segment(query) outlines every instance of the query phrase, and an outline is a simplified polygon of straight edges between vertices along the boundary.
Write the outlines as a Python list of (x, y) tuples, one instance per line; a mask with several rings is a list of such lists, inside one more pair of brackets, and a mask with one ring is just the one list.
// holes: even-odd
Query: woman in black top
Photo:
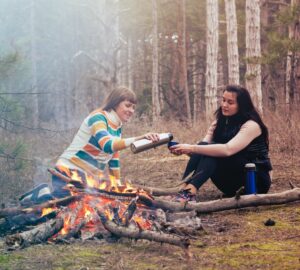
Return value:
[(184, 179), (193, 172), (193, 173), (178, 195), (178, 199), (193, 200), (198, 189), (210, 178), (217, 187), (227, 196), (232, 196), (243, 186), (245, 186), (246, 177), (244, 168), (246, 163), (256, 163), (257, 193), (267, 193), (271, 184), (271, 180), (269, 172), (273, 169), (268, 155), (269, 149), (268, 130), (254, 106), (248, 91), (243, 87), (236, 85), (230, 85), (224, 90), (221, 105), (215, 113), (216, 119), (210, 127), (203, 141), (196, 145), (186, 144), (180, 144), (170, 147), (171, 152), (178, 155), (183, 154), (189, 154), (190, 158), (183, 176)]

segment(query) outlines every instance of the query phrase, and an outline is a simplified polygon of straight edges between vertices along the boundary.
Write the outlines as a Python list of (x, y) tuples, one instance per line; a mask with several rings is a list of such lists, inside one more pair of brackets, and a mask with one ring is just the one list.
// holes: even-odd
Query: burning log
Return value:
[(166, 211), (176, 212), (185, 211), (190, 211), (194, 210), (198, 213), (208, 213), (227, 210), (234, 209), (267, 205), (274, 205), (283, 204), (300, 200), (300, 188), (294, 188), (294, 189), (286, 191), (280, 193), (266, 194), (244, 195), (239, 197), (239, 199), (235, 198), (236, 197), (230, 198), (217, 200), (205, 202), (194, 203), (184, 203), (172, 202), (159, 199), (153, 200), (151, 205), (147, 205), (156, 208), (160, 208)]
[(152, 231), (145, 231), (140, 229), (136, 229), (124, 227), (118, 225), (111, 221), (107, 219), (105, 215), (104, 215), (98, 211), (97, 212), (100, 217), (101, 221), (105, 228), (113, 234), (118, 236), (121, 237), (125, 237), (138, 240), (139, 239), (145, 239), (151, 241), (155, 241), (161, 243), (166, 243), (182, 247), (186, 249), (188, 249), (189, 245), (190, 245), (190, 241), (188, 237), (183, 237), (171, 235), (163, 233), (160, 233)]
[(79, 224), (76, 225), (72, 228), (71, 228), (67, 234), (60, 235), (55, 238), (54, 241), (57, 243), (63, 243), (67, 242), (67, 240), (77, 236), (80, 234), (80, 230), (86, 225), (86, 220), (82, 220)]
[(6, 218), (0, 221), (0, 236), (2, 236), (13, 233), (16, 231), (22, 230), (26, 230), (29, 226), (35, 226), (48, 220), (56, 217), (57, 213), (57, 211), (53, 211), (48, 214), (41, 217), (41, 213), (37, 214), (37, 213), (22, 214), (15, 216)]
[(37, 213), (42, 211), (43, 209), (48, 208), (52, 208), (60, 206), (65, 206), (72, 202), (76, 200), (78, 200), (82, 197), (79, 195), (75, 195), (77, 196), (69, 196), (64, 198), (51, 200), (43, 203), (41, 204), (35, 205), (31, 207), (27, 208), (16, 207), (10, 208), (1, 209), (0, 212), (0, 218), (12, 216), (29, 213)]
[(147, 205), (151, 204), (153, 197), (148, 194), (142, 190), (137, 189), (137, 191), (135, 192), (115, 192), (112, 188), (111, 192), (106, 190), (88, 186), (86, 183), (72, 180), (72, 178), (66, 176), (56, 170), (52, 169), (49, 168), (48, 171), (52, 174), (58, 177), (67, 183), (67, 184), (71, 184), (75, 186), (76, 187), (71, 190), (75, 191), (74, 190), (91, 193), (95, 193), (109, 199), (115, 199), (123, 201), (130, 201), (138, 195), (144, 203), (149, 204)]
[(44, 223), (37, 226), (33, 229), (25, 232), (19, 233), (9, 236), (6, 237), (5, 242), (9, 250), (12, 250), (26, 247), (30, 245), (42, 243), (47, 242), (48, 238), (60, 231), (63, 226), (64, 222), (62, 218), (57, 218), (53, 220), (50, 220)]

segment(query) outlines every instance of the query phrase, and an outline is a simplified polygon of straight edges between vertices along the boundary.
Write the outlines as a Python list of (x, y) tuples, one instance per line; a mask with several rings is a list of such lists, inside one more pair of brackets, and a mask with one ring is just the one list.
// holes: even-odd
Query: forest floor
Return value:
[[(0, 245), (0, 269), (16, 270), (21, 269), (54, 269), (58, 270), (69, 269), (93, 270), (100, 269), (135, 269), (139, 270), (150, 269), (250, 269), (300, 269), (300, 201), (292, 203), (274, 206), (253, 207), (200, 215), (205, 230), (196, 240), (192, 240), (191, 249), (193, 256), (189, 261), (180, 247), (140, 240), (136, 242), (126, 239), (122, 239), (114, 243), (109, 243), (102, 240), (92, 240), (84, 242), (76, 241), (69, 245), (61, 245), (42, 244), (11, 252), (4, 251), (3, 238)], [(122, 175), (133, 182), (157, 187), (171, 187), (179, 181), (187, 160), (186, 156), (172, 156), (165, 147), (161, 146), (157, 149), (134, 155), (128, 149), (121, 154), (122, 164)], [(300, 188), (300, 158), (298, 152), (276, 151), (271, 153), (274, 170), (272, 186), (270, 193), (279, 192), (290, 189), (289, 180)], [(217, 200), (221, 194), (209, 180), (199, 191), (198, 198), (202, 201)], [(269, 219), (275, 220), (275, 226), (265, 226), (264, 222)], [(176, 139), (187, 141), (189, 134), (187, 132)], [(127, 130), (128, 135), (132, 132)]]

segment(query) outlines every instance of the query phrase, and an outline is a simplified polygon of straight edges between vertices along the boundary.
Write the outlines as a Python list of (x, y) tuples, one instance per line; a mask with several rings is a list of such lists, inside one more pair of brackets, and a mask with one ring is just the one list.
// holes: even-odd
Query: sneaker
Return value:
[(23, 206), (33, 204), (37, 204), (53, 199), (53, 197), (51, 194), (50, 189), (48, 185), (44, 183), (45, 184), (41, 184), (35, 187), (31, 190), (21, 195), (19, 199), (21, 205)]
[(186, 189), (182, 189), (184, 190), (180, 190), (177, 194), (175, 198), (175, 201), (178, 202), (196, 202), (196, 195), (191, 193), (190, 190)]

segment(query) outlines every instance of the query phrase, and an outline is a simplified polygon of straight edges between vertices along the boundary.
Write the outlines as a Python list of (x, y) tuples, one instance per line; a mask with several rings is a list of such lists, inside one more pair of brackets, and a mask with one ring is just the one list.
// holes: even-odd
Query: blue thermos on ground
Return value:
[(246, 174), (246, 178), (245, 193), (248, 194), (256, 194), (256, 165), (253, 163), (247, 163), (245, 166)]

